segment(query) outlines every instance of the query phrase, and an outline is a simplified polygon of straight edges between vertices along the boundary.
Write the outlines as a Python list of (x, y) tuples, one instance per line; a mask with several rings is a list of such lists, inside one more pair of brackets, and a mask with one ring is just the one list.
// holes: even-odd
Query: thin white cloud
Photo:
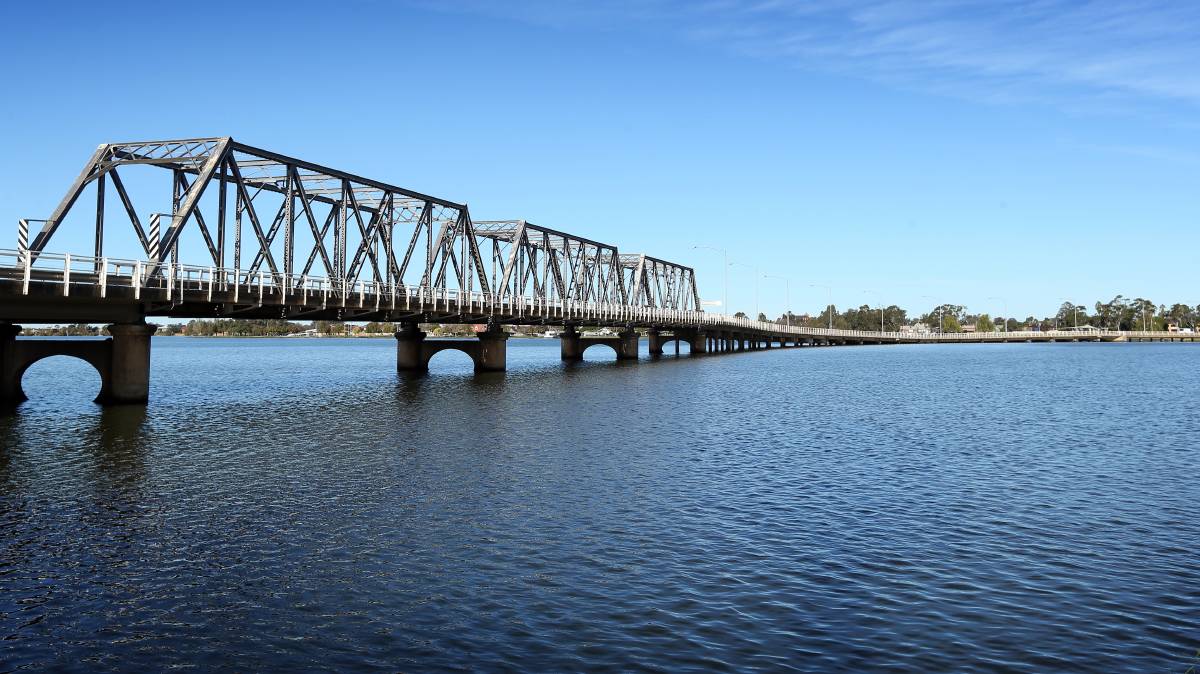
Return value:
[(1200, 27), (1200, 4), (1123, 1), (1079, 2), (1036, 0), (1008, 3), (989, 3), (966, 0), (927, 1), (885, 0), (861, 3), (831, 2), (790, 2), (780, 0), (740, 6), (728, 3), (706, 5), (706, 26), (693, 37), (714, 41), (726, 37), (731, 48), (760, 57), (781, 60), (809, 69), (846, 72), (908, 86), (990, 99), (1067, 99), (1083, 97), (1098, 100), (1118, 95), (1164, 103), (1200, 104), (1200, 42), (1194, 38)]
[(511, 4), (462, 0), (455, 3), (425, 3), (428, 8), (486, 14), (557, 27), (631, 28), (656, 31), (812, 71), (833, 72), (883, 81), (891, 85), (993, 102), (1042, 101), (1079, 109), (1097, 105), (1107, 110), (1131, 106), (1200, 105), (1200, 3), (1140, 0), (1017, 0), (1010, 2), (975, 0), (704, 0), (613, 0), (605, 3), (580, 0), (536, 0)]

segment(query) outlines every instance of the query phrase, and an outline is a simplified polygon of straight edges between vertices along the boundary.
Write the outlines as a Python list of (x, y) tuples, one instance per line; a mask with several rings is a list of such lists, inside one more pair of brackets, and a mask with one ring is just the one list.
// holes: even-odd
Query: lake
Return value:
[(191, 665), (201, 669), (414, 671), (1183, 672), (1200, 660), (1200, 478), (1199, 344), (918, 345), (791, 349), (617, 363), (611, 350), (595, 346), (580, 364), (562, 364), (555, 340), (509, 340), (509, 372), (475, 377), (465, 354), (441, 352), (426, 376), (397, 375), (392, 339), (214, 339), (155, 338), (150, 405), (104, 409), (91, 403), (100, 381), (87, 365), (62, 357), (39, 362), (25, 377), (29, 400), (0, 423), (0, 670), (149, 671)]

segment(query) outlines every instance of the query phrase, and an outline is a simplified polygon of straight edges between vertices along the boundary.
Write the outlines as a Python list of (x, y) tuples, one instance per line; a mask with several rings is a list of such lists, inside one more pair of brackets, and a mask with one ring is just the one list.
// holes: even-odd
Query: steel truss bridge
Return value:
[[(621, 253), (616, 246), (522, 220), (473, 220), (465, 205), (247, 145), (228, 137), (101, 144), (48, 218), (19, 220), (16, 249), (0, 250), (0, 403), (23, 400), (19, 379), (30, 363), (59, 351), (87, 359), (102, 372), (104, 402), (144, 401), (147, 397), (150, 333), (145, 317), (206, 318), (220, 317), (397, 322), (398, 367), (422, 371), (435, 351), (450, 347), (468, 352), (479, 370), (504, 370), (504, 324), (563, 326), (562, 358), (577, 360), (591, 343), (608, 343), (620, 358), (637, 358), (637, 328), (648, 331), (651, 354), (661, 353), (665, 343), (686, 341), (693, 353), (726, 352), (770, 346), (906, 342), (1191, 339), (1176, 333), (990, 333), (986, 335), (932, 335), (816, 329), (755, 321), (702, 311), (693, 268), (642, 253)], [(114, 338), (82, 347), (80, 342), (18, 341), (19, 323), (107, 322)], [(419, 323), (465, 323), (486, 325), (477, 340), (424, 340)], [(91, 233), (91, 254), (68, 254), (49, 246), (62, 228)], [(581, 337), (578, 326), (617, 327), (616, 338)], [(86, 193), (95, 207), (80, 202)]]

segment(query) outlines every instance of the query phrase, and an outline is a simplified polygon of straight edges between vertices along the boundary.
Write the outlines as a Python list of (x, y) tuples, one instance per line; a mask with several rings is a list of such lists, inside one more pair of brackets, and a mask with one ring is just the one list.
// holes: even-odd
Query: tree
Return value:
[(1170, 321), (1181, 327), (1195, 327), (1195, 314), (1189, 305), (1180, 303), (1175, 303), (1165, 314), (1166, 318)]
[(976, 323), (976, 332), (995, 332), (996, 327), (989, 315), (985, 313), (980, 315)]
[(943, 326), (943, 331), (947, 333), (957, 333), (962, 332), (962, 328), (956, 315), (948, 315), (944, 317)]
[(734, 314), (734, 318), (746, 319), (748, 316), (747, 314), (741, 311), (739, 311)]

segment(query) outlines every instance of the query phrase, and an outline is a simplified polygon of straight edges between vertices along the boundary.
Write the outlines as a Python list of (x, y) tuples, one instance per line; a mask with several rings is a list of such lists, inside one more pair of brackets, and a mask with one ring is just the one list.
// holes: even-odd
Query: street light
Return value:
[(1008, 332), (1007, 327), (1007, 322), (1010, 318), (1008, 315), (1007, 303), (1005, 299), (1001, 297), (993, 296), (986, 299), (993, 300), (1000, 300), (1004, 309), (1004, 330), (1002, 330), (1006, 333)]
[(758, 266), (741, 263), (735, 261), (727, 264), (733, 267), (733, 265), (745, 267), (749, 269), (753, 269), (755, 273), (755, 315), (754, 320), (758, 320), (758, 316), (760, 315), (759, 306), (759, 277), (760, 275)]
[(884, 309), (881, 298), (879, 295), (878, 291), (872, 290), (863, 290), (863, 294), (874, 294), (879, 305), (880, 317), (880, 333), (884, 333)]
[(724, 278), (723, 301), (723, 310), (728, 313), (728, 258), (726, 249), (705, 245), (693, 245), (692, 249), (705, 249), (722, 252), (724, 260), (723, 271)]
[(790, 326), (790, 317), (791, 313), (790, 306), (790, 280), (785, 277), (773, 275), (764, 275), (765, 278), (769, 278), (786, 281), (785, 282), (786, 303), (787, 301), (785, 320), (787, 325)]
[[(1077, 332), (1078, 328), (1078, 306), (1073, 303), (1072, 301), (1067, 298), (1062, 298), (1062, 301), (1071, 305), (1073, 310), (1074, 316), (1074, 328)], [(1057, 327), (1057, 313), (1056, 315), (1056, 329)]]
[(827, 303), (828, 325), (829, 329), (832, 329), (832, 307), (831, 286), (817, 283), (811, 283), (808, 287), (824, 287), (827, 291)]

